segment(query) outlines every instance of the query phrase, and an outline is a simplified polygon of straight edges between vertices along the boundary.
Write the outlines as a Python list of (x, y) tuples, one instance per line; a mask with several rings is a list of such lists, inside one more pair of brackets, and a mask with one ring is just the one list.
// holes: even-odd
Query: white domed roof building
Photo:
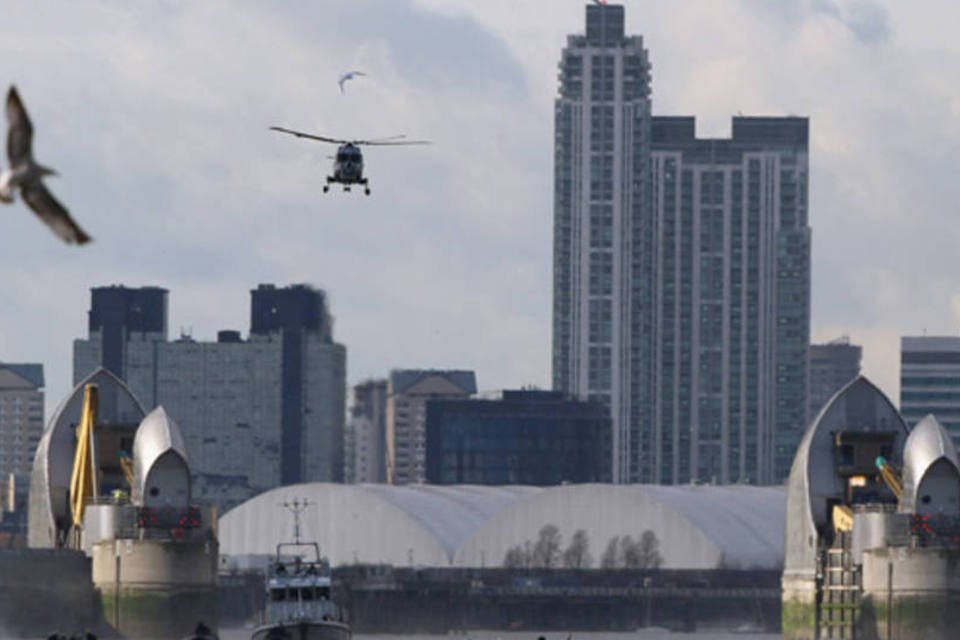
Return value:
[(257, 496), (220, 517), (219, 530), (221, 553), (232, 556), (272, 554), (277, 543), (292, 540), (292, 519), (281, 504), (303, 499), (312, 504), (301, 517), (301, 539), (317, 541), (334, 566), (358, 563), (447, 567), (500, 567), (510, 549), (536, 539), (544, 525), (556, 525), (565, 545), (579, 529), (587, 534), (595, 567), (610, 539), (630, 535), (636, 540), (648, 529), (657, 536), (663, 569), (759, 568), (779, 569), (783, 558), (785, 490), (781, 487), (612, 485), (602, 484), (568, 485), (547, 488), (522, 486), (344, 485), (315, 483), (282, 487)]

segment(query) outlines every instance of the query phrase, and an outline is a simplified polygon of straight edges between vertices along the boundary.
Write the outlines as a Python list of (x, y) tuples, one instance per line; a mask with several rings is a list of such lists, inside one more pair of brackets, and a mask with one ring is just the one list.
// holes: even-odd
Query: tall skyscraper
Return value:
[(907, 336), (901, 338), (900, 409), (903, 418), (911, 428), (928, 414), (933, 414), (950, 433), (955, 443), (960, 443), (960, 336)]
[(351, 481), (357, 483), (382, 483), (386, 481), (386, 424), (388, 380), (372, 379), (356, 384), (353, 389), (353, 404), (350, 411), (350, 426), (352, 445), (352, 474)]
[[(266, 489), (299, 481), (342, 481), (346, 383), (346, 348), (334, 342), (325, 293), (302, 284), (281, 288), (262, 284), (251, 292), (251, 330), (245, 341), (239, 331), (219, 331), (216, 342), (202, 342), (186, 336), (167, 341), (166, 291), (151, 288), (144, 290), (111, 287), (105, 297), (100, 289), (93, 289), (89, 338), (74, 341), (74, 381), (79, 381), (98, 366), (112, 364), (147, 410), (161, 403), (180, 426), (189, 448), (196, 495), (227, 507)], [(149, 325), (145, 325), (132, 307), (142, 307), (143, 292), (162, 291), (163, 305), (153, 305)], [(94, 318), (109, 318), (108, 322), (93, 322)]]
[(697, 139), (693, 117), (654, 117), (652, 131), (653, 220), (656, 252), (653, 272), (656, 313), (654, 320), (654, 416), (651, 436), (653, 481), (677, 484), (690, 481), (774, 483), (786, 478), (805, 426), (810, 300), (810, 230), (807, 223), (808, 123), (806, 118), (734, 117), (730, 139)]
[(604, 403), (610, 409), (612, 422), (613, 479), (622, 483), (649, 478), (644, 475), (650, 419), (650, 349), (652, 303), (649, 274), (652, 264), (649, 191), (650, 126), (651, 122), (650, 65), (642, 37), (624, 36), (624, 7), (604, 4), (586, 6), (586, 35), (570, 35), (560, 61), (560, 86), (555, 108), (553, 363), (553, 389)]
[(0, 363), (0, 482), (6, 483), (11, 474), (27, 476), (31, 471), (33, 455), (44, 429), (44, 381), (43, 366), (39, 364), (24, 364)]
[(586, 6), (586, 35), (570, 36), (560, 62), (560, 90), (556, 104), (554, 236), (553, 388), (608, 405), (612, 414), (613, 481), (672, 483), (696, 481), (772, 483), (785, 479), (805, 423), (809, 324), (810, 233), (807, 221), (807, 119), (734, 117), (731, 139), (698, 139), (693, 117), (651, 117), (650, 64), (641, 38), (625, 35), (623, 6), (595, 4)]
[(477, 392), (475, 373), (471, 371), (453, 370), (393, 370), (390, 375), (388, 384), (386, 421), (387, 435), (387, 483), (394, 484), (424, 483), (426, 479), (425, 459), (426, 455), (426, 404), (428, 400), (441, 398), (460, 399), (468, 398)]
[(859, 375), (861, 366), (862, 347), (850, 343), (850, 338), (845, 336), (827, 343), (811, 345), (809, 352), (809, 375), (807, 425), (814, 419), (822, 408), (836, 392)]

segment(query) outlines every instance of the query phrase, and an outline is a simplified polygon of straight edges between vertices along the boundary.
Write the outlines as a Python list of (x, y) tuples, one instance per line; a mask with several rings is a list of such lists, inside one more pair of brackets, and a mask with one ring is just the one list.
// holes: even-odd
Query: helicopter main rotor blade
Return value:
[(357, 145), (378, 146), (396, 146), (419, 145), (426, 145), (433, 144), (429, 141), (423, 140), (402, 140), (392, 141), (382, 140), (380, 141), (356, 141), (353, 143)]
[(352, 141), (356, 144), (374, 144), (399, 140), (404, 139), (407, 137), (405, 134), (397, 134), (399, 135), (388, 136), (386, 137), (368, 140), (362, 140)]
[(276, 126), (272, 126), (268, 129), (293, 135), (300, 138), (305, 138), (319, 141), (334, 144), (345, 144), (350, 141), (331, 138), (298, 131)]

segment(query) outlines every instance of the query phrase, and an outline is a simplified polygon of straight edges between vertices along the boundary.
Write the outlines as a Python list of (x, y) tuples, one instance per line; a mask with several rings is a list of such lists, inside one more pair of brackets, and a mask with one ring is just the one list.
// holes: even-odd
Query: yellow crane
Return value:
[(132, 490), (134, 483), (134, 465), (133, 460), (129, 455), (124, 452), (121, 452), (120, 461), (120, 466), (123, 474), (131, 490)]
[(85, 508), (88, 499), (97, 495), (97, 486), (94, 439), (94, 428), (98, 411), (98, 387), (94, 384), (85, 385), (80, 422), (76, 431), (77, 442), (70, 484), (70, 503), (73, 527), (78, 536), (82, 527)]
[(882, 456), (877, 456), (875, 463), (885, 484), (891, 489), (898, 501), (900, 500), (903, 492), (903, 487), (899, 474), (887, 460)]
[(854, 517), (852, 509), (847, 505), (833, 505), (832, 515), (833, 526), (835, 531), (846, 532), (852, 531), (854, 522)]

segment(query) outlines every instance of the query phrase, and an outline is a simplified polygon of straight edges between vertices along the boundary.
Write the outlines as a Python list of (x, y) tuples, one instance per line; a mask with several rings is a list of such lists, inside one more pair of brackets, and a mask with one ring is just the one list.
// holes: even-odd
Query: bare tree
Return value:
[(523, 568), (527, 566), (524, 550), (521, 545), (517, 545), (512, 547), (506, 552), (503, 563), (503, 567), (513, 569)]
[(565, 567), (578, 569), (591, 568), (593, 559), (589, 551), (589, 539), (585, 530), (579, 529), (573, 534), (570, 544), (563, 554), (563, 562)]
[(549, 524), (543, 527), (539, 532), (538, 539), (533, 548), (532, 566), (546, 568), (552, 568), (559, 565), (561, 556), (562, 538), (557, 527)]
[(620, 567), (622, 564), (620, 554), (619, 536), (614, 536), (608, 543), (606, 548), (601, 557), (601, 568), (608, 569), (612, 569)]
[(655, 533), (648, 529), (643, 532), (639, 541), (636, 546), (639, 558), (639, 564), (640, 568), (649, 569), (657, 569), (662, 565), (663, 559), (659, 552), (659, 541)]
[(632, 536), (626, 535), (621, 538), (620, 543), (620, 556), (622, 559), (622, 567), (633, 569), (640, 567), (639, 549), (638, 543), (633, 540)]

